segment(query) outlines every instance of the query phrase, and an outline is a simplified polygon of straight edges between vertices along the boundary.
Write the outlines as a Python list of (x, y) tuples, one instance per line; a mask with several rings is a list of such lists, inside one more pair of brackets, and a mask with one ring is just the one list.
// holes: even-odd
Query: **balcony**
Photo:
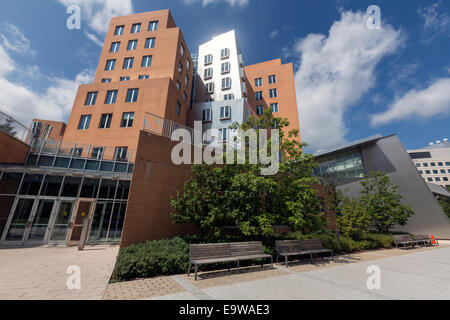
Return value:
[(24, 125), (11, 117), (0, 111), (0, 132), (2, 132), (15, 138), (23, 142), (28, 144), (29, 134), (29, 128), (28, 128)]

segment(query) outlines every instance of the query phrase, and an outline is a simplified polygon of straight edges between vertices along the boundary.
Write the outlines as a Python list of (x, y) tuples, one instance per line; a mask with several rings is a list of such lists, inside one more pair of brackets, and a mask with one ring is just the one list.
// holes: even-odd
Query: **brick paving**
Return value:
[[(14, 248), (0, 248), (0, 300), (13, 300), (17, 299), (26, 300), (98, 300), (102, 299), (111, 276), (118, 251), (118, 246), (104, 246), (86, 247), (85, 251), (80, 251), (75, 247), (66, 247), (59, 246), (55, 247)], [(81, 290), (69, 290), (66, 283), (71, 274), (67, 274), (68, 267), (74, 265), (79, 266), (81, 273)]]

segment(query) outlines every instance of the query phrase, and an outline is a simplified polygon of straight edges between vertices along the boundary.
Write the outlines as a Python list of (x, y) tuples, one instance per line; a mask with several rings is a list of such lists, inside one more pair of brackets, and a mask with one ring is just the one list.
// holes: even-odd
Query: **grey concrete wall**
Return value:
[[(375, 171), (381, 171), (387, 173), (393, 183), (400, 186), (399, 191), (404, 197), (404, 203), (412, 207), (416, 214), (410, 218), (406, 226), (400, 226), (398, 230), (416, 234), (431, 234), (440, 239), (450, 239), (450, 221), (447, 217), (436, 199), (415, 167), (409, 156), (398, 137), (395, 135), (381, 139), (375, 144), (361, 148), (364, 163), (367, 173)], [(353, 182), (341, 184), (338, 188), (351, 197), (357, 196), (362, 187), (359, 182)]]

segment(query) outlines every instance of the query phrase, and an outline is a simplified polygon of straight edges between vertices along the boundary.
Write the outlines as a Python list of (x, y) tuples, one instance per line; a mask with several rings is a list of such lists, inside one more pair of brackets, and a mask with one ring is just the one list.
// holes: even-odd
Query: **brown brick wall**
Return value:
[(0, 163), (24, 164), (27, 155), (29, 150), (29, 146), (21, 141), (2, 132), (0, 132)]
[(191, 170), (189, 165), (175, 166), (171, 160), (171, 150), (177, 144), (165, 138), (148, 133), (140, 132), (139, 144), (126, 215), (121, 243), (122, 248), (134, 244), (142, 243), (148, 240), (157, 240), (195, 232), (193, 227), (174, 225), (170, 216), (171, 208), (170, 203), (171, 197), (175, 197), (178, 192), (182, 193), (185, 181), (189, 178)]

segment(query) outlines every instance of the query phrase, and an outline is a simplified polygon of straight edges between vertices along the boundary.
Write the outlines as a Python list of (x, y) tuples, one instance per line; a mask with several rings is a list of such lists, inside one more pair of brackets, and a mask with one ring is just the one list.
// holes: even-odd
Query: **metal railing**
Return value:
[(0, 111), (0, 132), (2, 132), (11, 136), (23, 142), (28, 144), (29, 130), (29, 128), (24, 125), (13, 118)]

